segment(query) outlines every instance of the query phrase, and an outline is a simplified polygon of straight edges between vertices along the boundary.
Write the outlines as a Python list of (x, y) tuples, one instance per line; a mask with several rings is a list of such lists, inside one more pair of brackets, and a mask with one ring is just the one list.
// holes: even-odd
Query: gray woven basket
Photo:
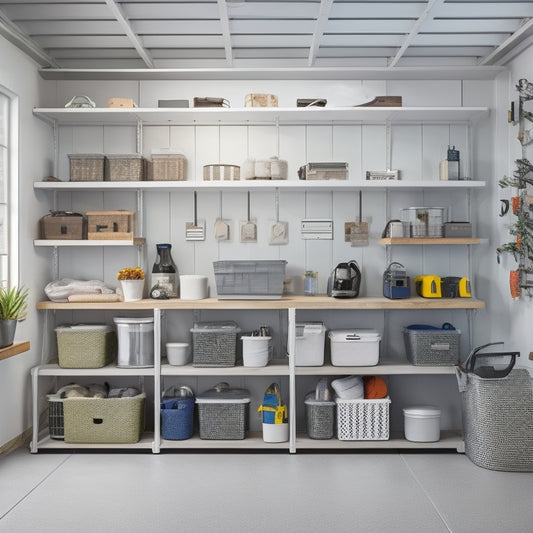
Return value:
[(404, 328), (404, 340), (407, 358), (410, 363), (414, 365), (425, 366), (442, 366), (455, 365), (459, 363), (460, 345), (461, 330), (456, 330), (434, 329), (414, 329)]
[(105, 166), (104, 177), (106, 181), (140, 181), (144, 179), (145, 159), (139, 154), (113, 154), (105, 156)]
[(309, 438), (314, 439), (330, 439), (334, 437), (335, 431), (336, 405), (334, 401), (305, 400), (306, 412), (306, 425)]
[(213, 322), (211, 323), (198, 323), (191, 329), (192, 335), (193, 361), (193, 367), (235, 367), (237, 348), (237, 333), (241, 331), (234, 322)]
[(245, 438), (246, 430), (248, 429), (249, 407), (249, 403), (198, 403), (199, 425), (199, 433), (200, 439), (213, 440), (211, 439), (228, 440), (240, 440)]
[(514, 369), (507, 377), (494, 379), (485, 379), (473, 374), (466, 375), (466, 381), (462, 394), (463, 420), (465, 447), (465, 453), (473, 463), (487, 469), (507, 471), (533, 471), (533, 380), (526, 369)]

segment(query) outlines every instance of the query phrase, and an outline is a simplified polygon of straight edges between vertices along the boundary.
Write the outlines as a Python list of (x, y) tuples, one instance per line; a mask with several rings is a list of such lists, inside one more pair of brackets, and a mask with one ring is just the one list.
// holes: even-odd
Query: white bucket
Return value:
[(271, 336), (243, 336), (241, 337), (243, 344), (243, 366), (248, 367), (262, 367), (267, 365), (268, 363), (270, 352), (270, 344)]
[(440, 416), (441, 412), (439, 408), (432, 406), (414, 406), (412, 407), (407, 407), (403, 409), (404, 415), (404, 431), (406, 440), (416, 442), (435, 442), (440, 440)]
[(196, 275), (180, 275), (180, 298), (184, 300), (198, 300), (207, 298), (208, 294), (208, 279), (206, 276)]
[(166, 342), (166, 353), (169, 365), (181, 366), (185, 365), (189, 363), (191, 354), (190, 347), (188, 343), (180, 342)]
[(268, 443), (272, 443), (285, 442), (289, 440), (289, 423), (275, 424), (270, 424), (262, 423), (263, 435), (263, 441)]

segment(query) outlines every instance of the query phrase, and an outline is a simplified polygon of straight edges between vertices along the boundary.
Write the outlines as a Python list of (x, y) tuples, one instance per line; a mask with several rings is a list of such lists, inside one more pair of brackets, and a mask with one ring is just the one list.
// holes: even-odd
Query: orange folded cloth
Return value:
[(364, 376), (364, 395), (365, 399), (378, 399), (385, 398), (388, 394), (388, 390), (387, 385), (383, 378), (379, 376)]

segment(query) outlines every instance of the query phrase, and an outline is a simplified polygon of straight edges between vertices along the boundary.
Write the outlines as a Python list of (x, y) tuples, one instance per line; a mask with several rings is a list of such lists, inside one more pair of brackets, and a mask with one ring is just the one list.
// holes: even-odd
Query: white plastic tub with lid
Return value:
[(296, 323), (296, 330), (295, 355), (295, 366), (323, 366), (324, 362), (324, 356), (325, 336), (326, 328), (322, 322), (312, 322), (308, 323)]
[(373, 366), (378, 364), (379, 360), (379, 345), (381, 338), (378, 330), (368, 329), (355, 329), (351, 330), (331, 330), (328, 335), (330, 340), (331, 354), (331, 363), (335, 366)]
[(403, 408), (404, 418), (404, 428), (405, 438), (410, 441), (417, 442), (435, 442), (440, 440), (440, 418), (441, 412), (439, 408), (431, 405), (415, 406)]

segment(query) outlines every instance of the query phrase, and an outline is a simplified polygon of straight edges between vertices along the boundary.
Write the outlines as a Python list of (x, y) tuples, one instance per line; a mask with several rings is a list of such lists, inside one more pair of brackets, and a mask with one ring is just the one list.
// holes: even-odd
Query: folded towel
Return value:
[(364, 384), (364, 395), (365, 399), (380, 399), (385, 398), (388, 394), (388, 390), (387, 385), (383, 378), (379, 376), (366, 376), (363, 378)]
[(331, 385), (339, 399), (364, 399), (364, 386), (362, 378), (359, 376), (347, 376), (349, 377), (342, 378), (332, 381)]

